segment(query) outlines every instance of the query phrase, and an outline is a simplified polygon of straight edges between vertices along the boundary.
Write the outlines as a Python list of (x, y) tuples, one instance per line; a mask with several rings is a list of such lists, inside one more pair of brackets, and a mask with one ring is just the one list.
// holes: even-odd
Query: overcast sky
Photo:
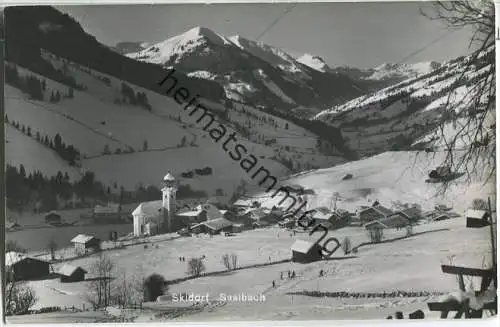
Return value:
[[(429, 44), (448, 31), (442, 23), (428, 19), (419, 14), (419, 7), (430, 5), (420, 2), (398, 3), (305, 3), (297, 5), (271, 28), (260, 40), (266, 43), (283, 49), (294, 55), (308, 53), (321, 56), (330, 66), (349, 65), (365, 68), (372, 67), (388, 62), (398, 62)], [(290, 9), (291, 4), (189, 4), (179, 5), (169, 5), (57, 6), (58, 9), (69, 14), (82, 24), (85, 30), (105, 44), (112, 45), (122, 41), (135, 41), (158, 42), (181, 33), (195, 26), (204, 26), (226, 36), (237, 34), (250, 39), (255, 39), (283, 14), (285, 10)], [(439, 41), (404, 62), (435, 61), (447, 60), (471, 52), (467, 47), (471, 32), (465, 29), (448, 34)]]

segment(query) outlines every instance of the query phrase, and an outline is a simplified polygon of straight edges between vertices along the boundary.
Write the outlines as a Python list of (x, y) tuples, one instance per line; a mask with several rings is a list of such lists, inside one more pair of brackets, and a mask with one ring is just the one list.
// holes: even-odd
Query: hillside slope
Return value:
[[(446, 104), (449, 100), (450, 105), (470, 101), (470, 93), (478, 82), (486, 80), (490, 75), (495, 53), (492, 47), (475, 58), (473, 55), (457, 58), (444, 64), (427, 74), (408, 79), (402, 82), (365, 96), (360, 97), (324, 111), (315, 116), (314, 120), (319, 120), (341, 129), (344, 136), (349, 139), (348, 146), (361, 154), (369, 155), (383, 152), (387, 149), (408, 149), (413, 142), (425, 135), (433, 132), (437, 126), (444, 122), (449, 122), (472, 115), (480, 115), (483, 108), (458, 107), (454, 112), (446, 112)], [(487, 100), (485, 96), (480, 102), (484, 104)]]
[(49, 177), (56, 176), (57, 172), (67, 173), (71, 181), (79, 180), (80, 176), (79, 170), (74, 167), (70, 167), (67, 162), (61, 159), (55, 152), (10, 126), (5, 126), (5, 163), (18, 168), (22, 164), (28, 174), (39, 170), (45, 176)]
[[(464, 176), (452, 182), (444, 194), (441, 184), (426, 183), (427, 175), (430, 170), (441, 164), (445, 154), (440, 152), (435, 153), (401, 152), (387, 152), (379, 155), (330, 168), (316, 170), (293, 176), (281, 181), (282, 185), (295, 184), (314, 190), (315, 195), (308, 195), (307, 200), (311, 209), (321, 206), (333, 208), (337, 197), (336, 206), (353, 212), (363, 205), (370, 205), (377, 199), (381, 204), (391, 207), (395, 202), (408, 203), (416, 203), (428, 210), (439, 204), (451, 205), (458, 213), (468, 208), (474, 198), (483, 198), (494, 193), (494, 185), (485, 181), (487, 170), (484, 176), (471, 176), (470, 181)], [(242, 198), (250, 203), (255, 200), (261, 201), (263, 205), (270, 208), (279, 203), (283, 199), (279, 195), (272, 199), (270, 194), (265, 194), (261, 191), (255, 191), (250, 198)], [(347, 180), (342, 180), (346, 174), (352, 174), (354, 178)], [(288, 200), (283, 206), (290, 205)]]

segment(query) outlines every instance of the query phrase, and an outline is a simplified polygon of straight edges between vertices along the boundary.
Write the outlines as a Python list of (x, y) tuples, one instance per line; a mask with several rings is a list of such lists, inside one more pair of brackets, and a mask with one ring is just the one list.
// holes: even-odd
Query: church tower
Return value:
[(176, 207), (176, 200), (177, 184), (175, 179), (173, 175), (169, 173), (162, 180), (162, 198), (163, 216), (162, 229), (166, 232), (172, 232), (172, 220), (175, 213)]

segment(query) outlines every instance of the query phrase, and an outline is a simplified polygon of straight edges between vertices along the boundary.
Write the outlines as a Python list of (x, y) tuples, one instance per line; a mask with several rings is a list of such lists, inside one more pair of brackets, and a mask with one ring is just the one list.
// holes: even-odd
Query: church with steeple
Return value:
[(161, 184), (162, 199), (153, 201), (144, 202), (138, 205), (136, 209), (132, 212), (133, 220), (133, 234), (137, 237), (154, 235), (162, 233), (168, 233), (175, 232), (185, 227), (189, 227), (193, 225), (204, 221), (220, 219), (224, 214), (212, 204), (208, 202), (195, 208), (184, 208), (177, 210), (182, 207), (178, 202), (176, 196), (178, 188), (178, 182), (173, 175), (169, 172), (164, 177)]
[(162, 200), (143, 202), (132, 212), (134, 228), (134, 236), (154, 235), (160, 233), (166, 233), (175, 231), (176, 227), (174, 222), (174, 218), (176, 210), (176, 203), (177, 181), (171, 173), (169, 173), (162, 179)]

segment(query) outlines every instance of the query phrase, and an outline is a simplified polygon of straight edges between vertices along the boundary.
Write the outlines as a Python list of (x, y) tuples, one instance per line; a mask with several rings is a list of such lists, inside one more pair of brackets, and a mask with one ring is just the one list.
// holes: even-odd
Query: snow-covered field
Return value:
[[(344, 256), (340, 249), (332, 256), (333, 260), (316, 262), (308, 264), (284, 263), (258, 268), (244, 269), (213, 277), (202, 277), (170, 286), (171, 293), (185, 292), (203, 295), (209, 292), (211, 300), (217, 300), (220, 294), (232, 294), (265, 295), (265, 302), (243, 303), (228, 302), (224, 305), (213, 310), (178, 318), (184, 321), (290, 319), (345, 319), (382, 318), (399, 310), (406, 311), (419, 309), (426, 310), (427, 297), (382, 299), (378, 298), (343, 299), (310, 297), (286, 293), (306, 290), (311, 291), (382, 292), (405, 291), (449, 292), (457, 288), (455, 277), (441, 273), (440, 264), (448, 264), (451, 257), (455, 264), (480, 268), (489, 263), (489, 229), (466, 229), (464, 217), (451, 220), (420, 225), (413, 230), (417, 235), (401, 240), (381, 244), (361, 246), (354, 256)], [(207, 272), (225, 270), (220, 257), (226, 253), (238, 254), (238, 265), (242, 266), (289, 258), (291, 254), (290, 247), (296, 239), (315, 240), (317, 236), (310, 238), (304, 233), (292, 234), (277, 227), (244, 232), (233, 237), (222, 236), (182, 238), (163, 242), (161, 236), (151, 240), (157, 246), (150, 246), (146, 249), (141, 245), (131, 246), (121, 250), (110, 251), (107, 255), (117, 263), (117, 274), (125, 272), (132, 279), (155, 273), (163, 274), (167, 280), (186, 276), (187, 264), (179, 261), (179, 255), (188, 258), (204, 255)], [(35, 307), (52, 306), (73, 306), (82, 308), (86, 291), (86, 282), (70, 283), (60, 283), (58, 279), (29, 282), (40, 299)], [(369, 240), (366, 233), (362, 227), (350, 227), (329, 233), (340, 240), (348, 236), (354, 246)], [(73, 260), (71, 264), (89, 268), (96, 256)], [(387, 231), (385, 239), (403, 236), (405, 232)], [(288, 270), (295, 270), (296, 278), (291, 280), (286, 277)], [(323, 277), (318, 277), (321, 269), (326, 273)], [(276, 288), (272, 288), (272, 281), (276, 281)], [(280, 279), (282, 271), (284, 278)]]
[[(145, 92), (152, 107), (151, 112), (139, 107), (114, 103), (121, 98), (121, 81), (113, 77), (69, 62), (64, 62), (50, 54), (44, 54), (44, 58), (60, 69), (65, 68), (77, 81), (88, 88), (84, 91), (74, 90), (74, 98), (64, 98), (58, 103), (33, 100), (12, 86), (6, 85), (6, 110), (9, 120), (30, 127), (34, 136), (38, 131), (42, 137), (46, 135), (51, 139), (59, 132), (64, 143), (75, 146), (82, 154), (82, 169), (78, 170), (68, 167), (63, 161), (46, 169), (40, 165), (39, 169), (50, 176), (55, 168), (62, 171), (70, 170), (78, 173), (93, 171), (99, 180), (110, 186), (116, 183), (132, 191), (140, 182), (144, 185), (156, 185), (168, 169), (177, 176), (188, 170), (210, 167), (215, 171), (212, 176), (199, 176), (183, 181), (196, 189), (202, 189), (212, 196), (216, 189), (221, 188), (230, 195), (242, 179), (250, 180), (249, 175), (210, 136), (196, 121), (197, 117), (189, 117), (176, 102), (169, 98), (133, 85), (129, 85), (137, 92)], [(237, 134), (237, 140), (259, 159), (259, 163), (278, 177), (286, 175), (289, 171), (279, 160), (286, 159), (292, 160), (295, 168), (325, 167), (346, 161), (340, 156), (325, 156), (315, 150), (317, 136), (296, 125), (248, 106), (235, 103), (229, 115), (228, 136), (236, 123), (254, 132), (246, 137)], [(7, 161), (18, 165), (33, 166), (33, 161), (22, 155), (21, 146), (8, 145)], [(45, 78), (47, 87), (45, 97), (47, 101), (51, 92), (68, 93), (68, 87)], [(133, 149), (135, 153), (114, 155), (117, 148), (123, 152), (128, 148)], [(20, 76), (31, 75), (30, 71), (18, 66)], [(207, 103), (209, 107), (223, 110), (222, 105)], [(106, 146), (114, 154), (103, 156), (103, 151)], [(102, 82), (102, 78), (109, 78), (109, 86)], [(9, 135), (18, 132), (8, 127)], [(145, 142), (147, 142), (147, 151), (143, 151)], [(266, 146), (266, 141), (273, 141)]]
[[(475, 198), (484, 198), (495, 195), (494, 184), (484, 182), (484, 177), (479, 174), (470, 176), (470, 180), (465, 175), (451, 182), (445, 193), (442, 184), (426, 183), (429, 171), (441, 165), (446, 155), (441, 152), (431, 153), (399, 151), (401, 152), (387, 152), (379, 155), (329, 168), (316, 170), (294, 176), (282, 181), (281, 184), (297, 184), (309, 189), (313, 189), (316, 194), (306, 196), (311, 209), (318, 206), (324, 206), (333, 208), (335, 198), (337, 197), (337, 207), (351, 211), (355, 211), (362, 205), (369, 205), (377, 200), (383, 205), (390, 207), (396, 202), (407, 203), (417, 203), (427, 210), (433, 209), (435, 205), (442, 204), (451, 205), (455, 211), (461, 213), (469, 207)], [(252, 197), (248, 198), (250, 204), (256, 197), (265, 206), (270, 208), (282, 201), (282, 195), (271, 199), (271, 194), (264, 194), (259, 190), (254, 193)], [(352, 174), (354, 178), (347, 180), (342, 180), (346, 174)], [(481, 173), (488, 174), (490, 170), (485, 170)], [(292, 202), (286, 201), (283, 206), (288, 205)]]

